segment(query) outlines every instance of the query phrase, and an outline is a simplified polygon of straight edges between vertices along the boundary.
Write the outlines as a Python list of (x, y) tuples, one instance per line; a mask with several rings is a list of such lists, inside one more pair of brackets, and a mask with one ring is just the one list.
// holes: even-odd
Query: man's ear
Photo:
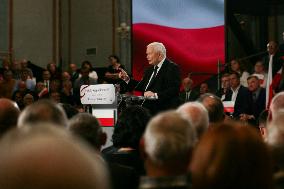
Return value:
[(139, 143), (139, 147), (140, 155), (143, 160), (146, 160), (147, 159), (147, 155), (145, 151), (145, 138), (142, 136)]

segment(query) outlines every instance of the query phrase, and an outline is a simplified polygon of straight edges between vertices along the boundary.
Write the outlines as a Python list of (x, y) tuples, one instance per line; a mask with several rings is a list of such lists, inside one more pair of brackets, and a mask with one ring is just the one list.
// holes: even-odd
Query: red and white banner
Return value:
[(132, 71), (134, 78), (140, 80), (143, 74), (144, 69), (148, 64), (145, 53), (147, 44), (156, 41), (164, 43), (167, 50), (167, 57), (176, 63), (180, 65), (182, 72), (182, 78), (191, 73), (201, 72), (206, 74), (193, 79), (196, 85), (197, 84), (211, 76), (210, 74), (217, 74), (218, 59), (222, 63), (224, 63), (225, 49), (224, 40), (225, 36), (224, 31), (224, 0), (165, 0), (132, 0), (133, 7), (132, 12), (133, 24), (132, 28), (133, 36), (133, 60)]

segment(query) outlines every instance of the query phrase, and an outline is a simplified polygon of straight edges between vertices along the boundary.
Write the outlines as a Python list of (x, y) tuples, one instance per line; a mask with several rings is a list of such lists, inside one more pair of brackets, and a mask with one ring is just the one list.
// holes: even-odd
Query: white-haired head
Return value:
[(203, 135), (205, 131), (207, 131), (209, 124), (209, 118), (207, 109), (200, 103), (198, 102), (187, 102), (179, 107), (177, 110), (178, 114), (179, 113), (185, 118), (190, 121), (195, 130), (196, 130), (197, 136), (199, 138)]
[(148, 124), (143, 138), (144, 140), (144, 150), (150, 160), (155, 166), (167, 168), (172, 170), (177, 169), (181, 167), (185, 170), (190, 158), (192, 150), (195, 145), (196, 141), (196, 134), (194, 129), (189, 121), (188, 121), (175, 111), (168, 111), (159, 114), (152, 119)]
[(163, 43), (157, 42), (153, 42), (149, 44), (148, 43), (147, 48), (150, 47), (152, 47), (153, 48), (155, 52), (157, 52), (161, 53), (161, 54), (165, 59), (166, 55), (166, 49)]

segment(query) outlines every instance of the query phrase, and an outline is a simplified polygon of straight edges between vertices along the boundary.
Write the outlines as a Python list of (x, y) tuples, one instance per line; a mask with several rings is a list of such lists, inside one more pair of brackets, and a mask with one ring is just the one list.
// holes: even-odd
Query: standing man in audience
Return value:
[(196, 137), (195, 130), (188, 120), (184, 119), (179, 113), (172, 111), (168, 111), (159, 114), (152, 119), (147, 126), (143, 138), (140, 143), (145, 159), (145, 167), (147, 176), (140, 179), (140, 189), (147, 188), (189, 188), (189, 183), (187, 177), (187, 168), (189, 165), (193, 149), (197, 140)]
[(149, 98), (156, 99), (154, 100), (146, 100), (142, 105), (147, 108), (154, 114), (158, 113), (160, 111), (175, 108), (179, 105), (179, 89), (181, 81), (180, 74), (180, 70), (178, 65), (172, 62), (166, 58), (166, 48), (162, 43), (158, 42), (153, 42), (148, 45), (146, 52), (148, 62), (151, 66), (145, 72), (142, 80), (135, 86), (133, 82), (125, 71), (121, 69), (119, 76), (127, 83), (128, 87), (143, 92), (144, 97)]

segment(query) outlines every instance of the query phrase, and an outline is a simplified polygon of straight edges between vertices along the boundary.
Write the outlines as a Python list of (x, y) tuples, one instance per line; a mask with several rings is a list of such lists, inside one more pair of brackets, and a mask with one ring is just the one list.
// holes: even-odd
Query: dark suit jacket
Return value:
[[(233, 116), (235, 119), (239, 119), (239, 115), (245, 113), (243, 114), (247, 114), (252, 115), (251, 106), (252, 100), (251, 100), (249, 92), (247, 88), (243, 86), (240, 86), (236, 99), (235, 103)], [(232, 93), (232, 92), (233, 91), (229, 90), (225, 97), (224, 101), (231, 101)]]
[[(146, 100), (143, 105), (143, 106), (147, 108), (154, 114), (158, 113), (160, 111), (175, 108), (179, 105), (179, 89), (181, 81), (180, 74), (180, 70), (178, 65), (174, 63), (167, 59), (165, 59), (165, 60), (162, 65), (162, 66), (158, 72), (153, 83), (152, 84), (148, 86), (147, 91), (151, 91), (158, 94), (158, 99), (156, 100)], [(154, 68), (154, 66), (152, 66), (146, 70), (144, 74), (143, 79), (136, 85), (135, 90), (141, 91), (144, 92), (153, 72)], [(132, 80), (131, 80), (127, 86), (131, 86)]]
[[(264, 88), (260, 88), (260, 92), (258, 96), (258, 97), (254, 103), (252, 100), (252, 115), (254, 115), (255, 119), (258, 120), (259, 114), (265, 109), (266, 95), (266, 90)], [(250, 92), (250, 93), (251, 98), (250, 96), (249, 98), (253, 99), (252, 95), (253, 96), (252, 92)]]
[(185, 91), (181, 91), (179, 95), (181, 105), (183, 103), (197, 100), (197, 99), (199, 96), (197, 92), (193, 90), (191, 90), (191, 92), (189, 96), (189, 98), (190, 99), (186, 100), (186, 93)]

